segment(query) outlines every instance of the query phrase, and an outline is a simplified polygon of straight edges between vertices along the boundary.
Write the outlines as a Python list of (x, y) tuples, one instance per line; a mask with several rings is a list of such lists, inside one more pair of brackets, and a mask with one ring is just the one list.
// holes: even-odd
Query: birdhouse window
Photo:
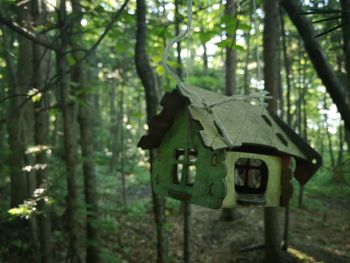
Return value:
[(259, 159), (245, 158), (241, 158), (236, 161), (235, 166), (235, 189), (237, 193), (242, 194), (260, 194), (265, 192), (267, 183), (268, 175), (268, 171), (267, 166), (265, 162)]
[(197, 152), (194, 148), (188, 149), (179, 148), (175, 150), (175, 157), (172, 174), (173, 182), (175, 184), (179, 184), (189, 186), (193, 186), (193, 185), (195, 181), (196, 171)]

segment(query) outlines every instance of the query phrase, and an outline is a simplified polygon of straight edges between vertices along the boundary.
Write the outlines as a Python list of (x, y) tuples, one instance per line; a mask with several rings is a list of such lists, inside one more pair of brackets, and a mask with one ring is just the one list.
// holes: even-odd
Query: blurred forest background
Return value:
[(225, 94), (249, 94), (265, 87), (274, 98), (270, 105), (287, 123), (322, 155), (324, 165), (304, 188), (294, 182), (294, 194), (289, 210), (277, 209), (271, 218), (262, 208), (241, 208), (225, 210), (211, 210), (195, 206), (183, 207), (180, 202), (151, 195), (148, 154), (136, 146), (140, 137), (146, 133), (148, 120), (159, 110), (159, 99), (164, 92), (174, 89), (176, 84), (160, 64), (167, 42), (186, 28), (188, 17), (185, 0), (89, 0), (0, 0), (0, 262), (73, 262), (263, 262), (326, 262), (350, 262), (350, 0), (286, 0), (282, 1), (264, 0), (193, 0), (193, 23), (189, 37), (172, 47), (169, 63), (188, 84)]

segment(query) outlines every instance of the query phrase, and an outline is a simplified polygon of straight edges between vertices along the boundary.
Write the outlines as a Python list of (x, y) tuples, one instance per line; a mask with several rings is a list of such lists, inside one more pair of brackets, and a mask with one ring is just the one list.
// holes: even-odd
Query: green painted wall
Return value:
[[(176, 116), (172, 126), (163, 138), (160, 146), (157, 151), (155, 158), (154, 168), (152, 172), (152, 179), (154, 191), (158, 194), (164, 196), (169, 196), (169, 190), (172, 192), (181, 192), (189, 195), (191, 203), (210, 208), (220, 208), (223, 200), (226, 194), (224, 179), (226, 173), (224, 161), (225, 159), (225, 154), (224, 150), (216, 152), (216, 165), (212, 165), (212, 157), (214, 153), (208, 148), (204, 148), (199, 135), (200, 126), (198, 122), (194, 121), (190, 118), (187, 109), (179, 112)], [(195, 148), (198, 154), (196, 164), (196, 178), (193, 186), (188, 186), (174, 183), (171, 175), (175, 158), (175, 151), (180, 148)]]

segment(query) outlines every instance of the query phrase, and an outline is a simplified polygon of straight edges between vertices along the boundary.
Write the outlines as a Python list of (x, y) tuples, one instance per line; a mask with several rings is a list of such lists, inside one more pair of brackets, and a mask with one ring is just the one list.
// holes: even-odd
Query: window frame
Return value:
[[(261, 159), (257, 158), (240, 157), (235, 161), (234, 168), (234, 183), (235, 191), (239, 194), (262, 194), (266, 192), (267, 185), (268, 179), (268, 167), (265, 161)], [(260, 186), (256, 188), (252, 187), (249, 186), (249, 177), (251, 176), (248, 171), (252, 171), (255, 170), (260, 171)], [(237, 171), (240, 167), (244, 169), (244, 184), (242, 185), (238, 185), (236, 180), (239, 175)], [(257, 160), (261, 162), (259, 166), (251, 164), (251, 160)], [(245, 164), (239, 164), (239, 161), (243, 159), (243, 160), (247, 160)]]
[[(196, 165), (198, 157), (198, 153), (196, 149), (194, 148), (176, 148), (175, 151), (173, 164), (172, 171), (172, 183), (176, 184), (177, 185), (190, 186), (190, 187), (194, 185), (196, 175), (197, 171), (197, 165)], [(179, 175), (179, 165), (182, 165), (181, 172), (181, 176), (179, 179), (178, 173)], [(194, 171), (195, 171), (193, 175), (193, 169), (189, 168), (191, 167), (195, 167)]]

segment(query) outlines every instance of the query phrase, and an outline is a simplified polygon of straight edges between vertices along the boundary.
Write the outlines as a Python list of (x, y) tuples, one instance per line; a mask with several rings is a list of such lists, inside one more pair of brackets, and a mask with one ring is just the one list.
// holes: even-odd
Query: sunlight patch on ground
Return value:
[(316, 263), (320, 263), (323, 261), (318, 261), (314, 258), (313, 257), (306, 254), (305, 253), (294, 248), (289, 247), (288, 249), (288, 253), (289, 253), (294, 257), (301, 261), (301, 262)]

